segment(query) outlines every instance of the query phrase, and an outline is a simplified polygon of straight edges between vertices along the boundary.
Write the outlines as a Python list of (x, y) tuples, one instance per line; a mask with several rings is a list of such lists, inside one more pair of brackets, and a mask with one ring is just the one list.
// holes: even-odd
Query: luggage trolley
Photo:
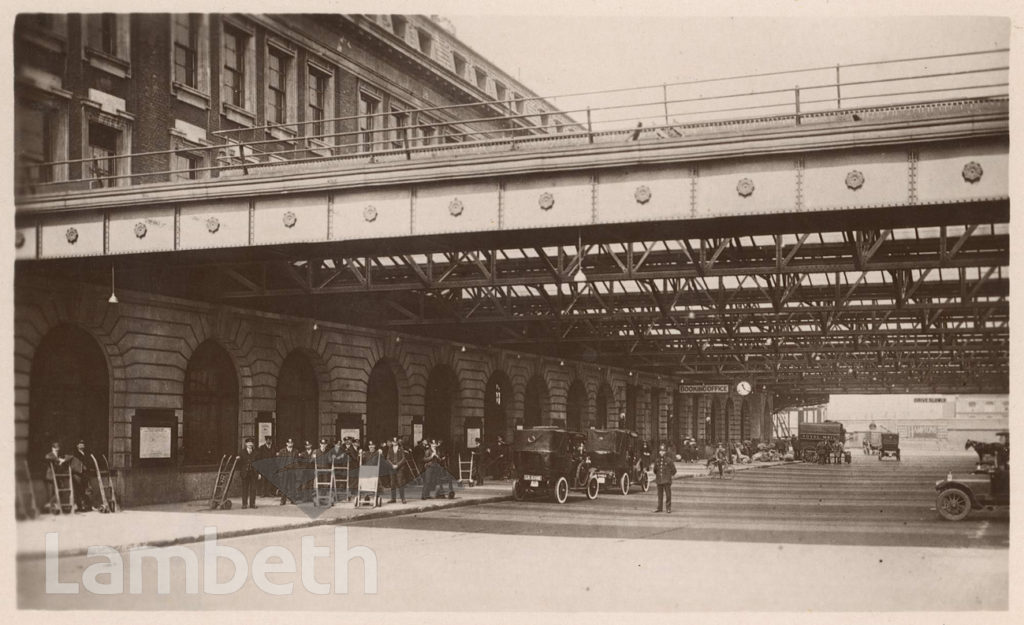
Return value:
[(31, 479), (31, 475), (28, 462), (23, 460), (20, 464), (20, 468), (16, 467), (16, 514), (18, 519), (32, 519), (36, 518), (38, 511), (34, 487)]
[(349, 494), (350, 478), (350, 460), (346, 459), (345, 466), (336, 466), (332, 460), (331, 477), (332, 503), (336, 503), (340, 501), (348, 501), (350, 498)]
[(380, 483), (380, 471), (383, 454), (379, 454), (377, 465), (364, 465), (360, 467), (358, 482), (356, 493), (355, 507), (362, 507), (362, 500), (364, 493), (368, 493), (371, 498), (370, 506), (375, 508), (381, 506)]
[(74, 480), (72, 476), (71, 463), (68, 461), (66, 471), (59, 471), (56, 466), (53, 466), (52, 475), (52, 483), (53, 489), (50, 500), (48, 504), (50, 511), (53, 515), (66, 514), (73, 514), (77, 512), (75, 503), (74, 484)]
[(116, 512), (118, 508), (116, 497), (116, 491), (113, 481), (113, 475), (110, 469), (106, 456), (101, 454), (103, 461), (103, 470), (95, 455), (90, 454), (94, 464), (101, 497), (103, 502), (99, 512)]
[(314, 464), (314, 487), (313, 502), (315, 507), (323, 506), (328, 507), (332, 506), (335, 501), (335, 491), (334, 468), (333, 461), (331, 466), (321, 468), (319, 464)]
[(237, 463), (240, 457), (226, 454), (222, 457), (220, 462), (217, 475), (214, 484), (210, 504), (211, 509), (216, 509), (219, 507), (225, 510), (230, 510), (232, 506), (232, 502), (228, 498), (228, 493)]
[(462, 454), (458, 455), (459, 478), (459, 484), (473, 486), (475, 485), (475, 481), (473, 475), (476, 452), (470, 452), (469, 460), (464, 462)]

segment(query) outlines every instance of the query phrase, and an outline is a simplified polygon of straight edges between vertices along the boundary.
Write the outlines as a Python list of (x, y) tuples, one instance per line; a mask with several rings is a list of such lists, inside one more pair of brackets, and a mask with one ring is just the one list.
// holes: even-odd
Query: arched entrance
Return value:
[(539, 375), (534, 375), (527, 381), (524, 403), (524, 427), (532, 427), (542, 425), (544, 414), (544, 405), (546, 401), (548, 393), (547, 387), (545, 381)]
[(306, 440), (313, 441), (319, 439), (319, 411), (318, 406), (319, 394), (318, 381), (308, 357), (300, 352), (294, 350), (286, 357), (279, 375), (277, 389), (277, 433), (276, 442), (281, 448), (289, 437), (295, 439), (295, 448), (300, 448)]
[(392, 363), (386, 359), (382, 359), (375, 365), (371, 371), (367, 386), (366, 407), (366, 414), (367, 422), (366, 426), (367, 438), (378, 443), (399, 435), (399, 395), (397, 381), (392, 368)]
[(183, 460), (186, 465), (216, 464), (225, 453), (234, 453), (239, 446), (238, 414), (239, 406), (239, 385), (234, 364), (225, 349), (214, 341), (206, 341), (196, 349), (189, 361), (185, 379), (183, 405)]
[(610, 388), (607, 384), (601, 384), (598, 391), (596, 403), (595, 427), (599, 429), (603, 429), (607, 427), (607, 422), (609, 406), (609, 400), (612, 392)]
[(655, 450), (661, 439), (660, 423), (661, 405), (661, 389), (655, 389), (651, 388), (650, 395), (651, 405), (648, 420), (647, 438), (651, 440), (653, 444)]
[(568, 393), (566, 408), (566, 428), (571, 431), (582, 432), (584, 425), (584, 416), (586, 411), (587, 399), (587, 395), (585, 387), (581, 380), (577, 379), (570, 385)]
[(626, 385), (626, 423), (619, 423), (618, 427), (636, 431), (637, 427), (637, 387), (634, 385)]
[(744, 400), (741, 406), (740, 413), (740, 440), (749, 440), (751, 427), (750, 419), (750, 406), (748, 401)]
[(52, 441), (59, 440), (68, 454), (80, 438), (86, 440), (89, 450), (98, 455), (108, 453), (109, 421), (109, 377), (106, 360), (99, 345), (87, 332), (71, 325), (60, 325), (46, 334), (36, 350), (30, 374), (29, 440), (28, 457), (34, 466), (48, 452)]
[(707, 423), (707, 445), (715, 445), (721, 441), (719, 434), (719, 404), (717, 400), (712, 400), (710, 408), (710, 417)]
[(704, 433), (703, 439), (701, 439), (700, 414), (700, 404), (698, 395), (691, 395), (689, 399), (691, 407), (691, 428), (692, 436), (696, 439), (700, 439), (705, 441), (709, 440), (707, 432)]
[(452, 440), (452, 425), (457, 404), (459, 386), (457, 377), (454, 371), (447, 365), (437, 365), (431, 371), (428, 377), (425, 398), (423, 436), (428, 439), (442, 439), (451, 446)]
[(494, 442), (499, 434), (509, 441), (509, 435), (507, 421), (506, 404), (511, 396), (511, 385), (507, 375), (501, 371), (496, 371), (489, 377), (485, 390), (483, 439), (487, 442)]
[(726, 399), (724, 412), (722, 434), (722, 439), (728, 447), (732, 441), (730, 431), (730, 427), (734, 412), (733, 403), (730, 399)]

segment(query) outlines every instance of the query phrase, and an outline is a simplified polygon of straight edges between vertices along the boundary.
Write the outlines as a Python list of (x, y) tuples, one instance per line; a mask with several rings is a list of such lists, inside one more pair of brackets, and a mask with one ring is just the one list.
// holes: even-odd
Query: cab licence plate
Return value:
[(535, 480), (534, 480), (530, 482), (530, 486), (533, 487), (538, 487), (539, 485), (539, 481)]
[(600, 484), (604, 484), (605, 482), (605, 477), (601, 476), (600, 475), (597, 479), (598, 483)]
[[(528, 474), (523, 476), (524, 481), (525, 480), (534, 481), (539, 481), (543, 478), (542, 477), (538, 475), (528, 475)], [(534, 486), (536, 485), (535, 483)]]

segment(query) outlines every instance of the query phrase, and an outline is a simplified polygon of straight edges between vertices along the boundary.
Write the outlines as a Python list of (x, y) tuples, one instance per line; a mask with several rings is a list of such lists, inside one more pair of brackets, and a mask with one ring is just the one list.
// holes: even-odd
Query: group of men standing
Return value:
[[(373, 467), (378, 479), (378, 494), (386, 487), (390, 487), (391, 495), (389, 503), (406, 502), (405, 485), (413, 479), (413, 467), (424, 465), (424, 498), (444, 481), (443, 458), (438, 450), (439, 441), (423, 441), (422, 450), (407, 450), (398, 438), (387, 439), (379, 448), (374, 441), (368, 441), (365, 450), (357, 439), (347, 437), (331, 442), (322, 437), (316, 449), (308, 440), (301, 450), (290, 437), (281, 449), (274, 451), (272, 439), (268, 436), (261, 447), (256, 448), (254, 438), (246, 438), (236, 468), (242, 483), (242, 509), (255, 508), (257, 492), (261, 496), (280, 495), (280, 505), (309, 501), (314, 496), (316, 469), (329, 469), (346, 475), (349, 496), (359, 496), (359, 473)], [(417, 454), (422, 458), (419, 465), (413, 460)], [(450, 496), (454, 496), (454, 489), (449, 479)]]
[(46, 481), (49, 498), (49, 505), (61, 505), (57, 500), (55, 476), (67, 475), (70, 470), (74, 499), (73, 504), (79, 513), (98, 509), (99, 485), (95, 462), (91, 453), (87, 452), (85, 439), (79, 439), (71, 454), (63, 454), (60, 441), (52, 441), (50, 450), (44, 458), (47, 464)]

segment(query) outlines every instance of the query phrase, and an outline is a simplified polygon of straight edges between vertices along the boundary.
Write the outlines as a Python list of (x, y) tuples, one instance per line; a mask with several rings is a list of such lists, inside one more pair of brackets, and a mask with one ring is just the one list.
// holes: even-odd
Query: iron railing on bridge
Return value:
[(17, 163), (19, 195), (56, 193), (141, 184), (176, 183), (292, 170), (343, 169), (404, 160), (426, 160), (460, 154), (549, 149), (637, 141), (661, 141), (756, 128), (854, 121), (894, 107), (926, 107), (961, 101), (997, 102), (1009, 99), (1008, 48), (810, 68), (541, 97), (559, 108), (544, 114), (522, 114), (524, 99), (480, 102), (227, 129), (209, 133), (209, 141), (173, 149), (44, 162)]

